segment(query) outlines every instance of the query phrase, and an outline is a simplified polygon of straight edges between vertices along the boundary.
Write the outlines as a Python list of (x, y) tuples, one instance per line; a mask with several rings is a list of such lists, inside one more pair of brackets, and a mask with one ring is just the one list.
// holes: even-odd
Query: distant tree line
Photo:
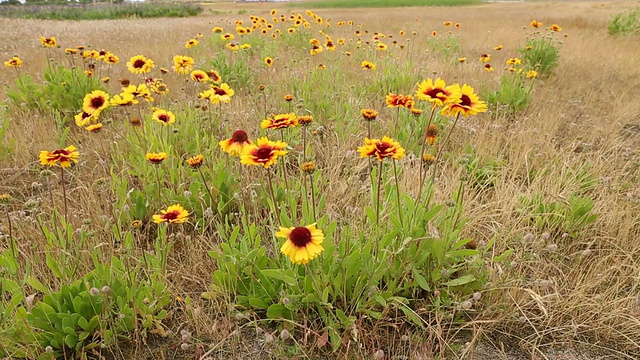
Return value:
[(81, 4), (104, 3), (123, 3), (125, 0), (27, 0), (23, 3), (18, 0), (0, 0), (0, 5), (44, 5), (42, 4), (50, 5), (60, 5)]

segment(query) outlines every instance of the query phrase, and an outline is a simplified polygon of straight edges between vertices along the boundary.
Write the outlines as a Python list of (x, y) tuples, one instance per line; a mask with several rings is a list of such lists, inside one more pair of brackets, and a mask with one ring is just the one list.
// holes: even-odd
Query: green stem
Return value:
[(314, 183), (313, 175), (309, 173), (311, 187), (311, 191), (312, 207), (313, 217), (315, 223), (317, 221), (316, 210), (315, 190)]
[(69, 224), (68, 223), (68, 217), (66, 189), (64, 173), (64, 169), (65, 168), (61, 167), (61, 184), (63, 193), (64, 213), (65, 223)]
[(209, 206), (211, 208), (212, 208), (213, 200), (213, 196), (211, 192), (210, 188), (207, 183), (203, 173), (202, 172), (200, 168), (198, 168), (198, 171), (200, 175), (207, 192), (210, 197)]
[(155, 172), (157, 184), (158, 192), (157, 190), (157, 195), (158, 205), (160, 205), (162, 204), (161, 191), (161, 185), (160, 181), (158, 165), (154, 165)]
[(398, 210), (398, 214), (401, 226), (403, 225), (402, 209), (401, 204), (400, 194), (399, 181), (397, 172), (396, 161), (392, 159), (394, 174), (395, 178), (396, 190), (397, 204)]

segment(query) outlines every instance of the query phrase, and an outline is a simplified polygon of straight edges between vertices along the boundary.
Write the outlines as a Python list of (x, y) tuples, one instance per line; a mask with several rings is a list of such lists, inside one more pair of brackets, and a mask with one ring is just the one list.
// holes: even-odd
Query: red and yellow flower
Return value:
[(127, 63), (127, 67), (130, 72), (136, 74), (144, 74), (150, 72), (155, 66), (153, 60), (149, 59), (142, 55), (136, 55), (131, 58)]
[(298, 126), (299, 122), (297, 117), (295, 113), (289, 113), (285, 114), (281, 114), (273, 115), (269, 117), (261, 122), (260, 126), (265, 129), (278, 129)]
[(465, 83), (458, 94), (456, 101), (453, 101), (445, 105), (441, 111), (441, 115), (454, 117), (460, 115), (467, 117), (471, 115), (475, 115), (486, 111), (487, 107), (486, 103), (480, 100), (477, 94), (475, 94), (474, 89)]
[(435, 82), (430, 78), (418, 84), (418, 88), (415, 94), (416, 97), (421, 100), (431, 102), (435, 106), (441, 106), (450, 100), (455, 92), (459, 90), (459, 86), (456, 84), (447, 86), (443, 79), (438, 78)]
[(58, 149), (51, 152), (49, 151), (41, 151), (39, 155), (40, 163), (41, 165), (50, 166), (55, 166), (59, 163), (62, 168), (67, 168), (71, 166), (72, 162), (77, 163), (80, 155), (75, 146), (71, 145), (63, 149)]
[(166, 210), (161, 210), (161, 214), (157, 214), (153, 215), (154, 222), (158, 224), (163, 223), (176, 224), (180, 224), (188, 221), (189, 213), (181, 205), (178, 204), (169, 206)]
[(225, 152), (233, 156), (241, 156), (249, 147), (253, 145), (247, 134), (244, 130), (236, 130), (230, 138), (220, 141), (219, 144), (220, 148)]
[(160, 109), (156, 109), (152, 114), (152, 119), (166, 126), (175, 123), (176, 119), (176, 116), (171, 111)]
[(324, 249), (321, 245), (325, 239), (323, 231), (316, 228), (316, 223), (301, 227), (292, 227), (288, 228), (280, 227), (278, 232), (276, 233), (276, 237), (286, 239), (280, 250), (285, 255), (295, 264), (306, 264), (311, 260), (315, 259), (322, 253)]
[(109, 96), (106, 92), (99, 90), (94, 90), (94, 91), (86, 95), (83, 100), (83, 105), (82, 107), (83, 111), (89, 114), (99, 113), (105, 109), (109, 106)]
[(257, 145), (251, 145), (245, 149), (241, 156), (241, 163), (248, 165), (264, 166), (264, 168), (268, 168), (276, 163), (278, 157), (286, 155), (289, 152), (285, 150), (287, 144), (281, 141), (272, 141), (265, 137), (257, 139)]
[(374, 156), (381, 161), (387, 158), (399, 160), (403, 158), (405, 154), (404, 148), (396, 141), (389, 137), (385, 136), (381, 139), (373, 139), (365, 138), (364, 145), (358, 148), (361, 157)]

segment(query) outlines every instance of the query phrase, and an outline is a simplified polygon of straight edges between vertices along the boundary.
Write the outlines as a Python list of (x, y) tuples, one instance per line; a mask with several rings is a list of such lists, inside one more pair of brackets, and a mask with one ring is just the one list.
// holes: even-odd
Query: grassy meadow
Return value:
[(538, 1), (445, 7), (306, 9), (269, 4), (214, 4), (196, 17), (86, 21), (0, 19), (4, 40), (0, 45), (0, 100), (0, 358), (59, 359), (405, 359), (561, 359), (553, 351), (570, 349), (583, 358), (640, 358), (640, 101), (637, 96), (638, 35), (609, 35), (611, 18), (637, 6), (637, 2)]

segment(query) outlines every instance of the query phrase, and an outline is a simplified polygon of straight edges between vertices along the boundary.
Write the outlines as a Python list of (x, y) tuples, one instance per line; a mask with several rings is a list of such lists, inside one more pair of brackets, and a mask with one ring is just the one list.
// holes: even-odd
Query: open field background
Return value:
[[(489, 178), (491, 186), (465, 187), (462, 216), (467, 221), (460, 236), (471, 238), (481, 247), (495, 240), (495, 255), (514, 250), (506, 262), (486, 261), (487, 281), (481, 291), (483, 299), (464, 311), (454, 305), (446, 309), (465, 320), (454, 325), (435, 315), (425, 329), (410, 328), (407, 323), (357, 324), (358, 339), (345, 335), (342, 348), (333, 354), (328, 347), (314, 348), (299, 335), (295, 342), (267, 338), (281, 329), (260, 322), (248, 326), (237, 318), (224, 300), (200, 297), (211, 288), (211, 275), (218, 265), (207, 254), (225, 240), (223, 230), (181, 228), (167, 263), (166, 280), (172, 296), (172, 319), (165, 326), (175, 334), (187, 328), (195, 338), (187, 351), (180, 350), (179, 336), (131, 342), (106, 352), (110, 358), (197, 358), (215, 344), (214, 358), (370, 358), (381, 348), (391, 358), (430, 358), (446, 348), (458, 354), (449, 357), (474, 358), (473, 346), (480, 343), (515, 349), (525, 358), (563, 358), (549, 353), (550, 348), (576, 349), (588, 358), (640, 358), (640, 99), (638, 99), (640, 38), (607, 35), (607, 24), (612, 15), (638, 5), (633, 2), (555, 2), (497, 3), (461, 7), (325, 10), (315, 12), (325, 19), (331, 18), (332, 27), (322, 29), (334, 39), (348, 39), (337, 51), (312, 57), (289, 46), (263, 47), (257, 41), (245, 59), (253, 64), (246, 81), (237, 83), (233, 100), (218, 113), (223, 120), (203, 127), (197, 135), (208, 141), (188, 148), (204, 153), (220, 169), (237, 172), (238, 192), (260, 189), (260, 172), (244, 172), (229, 164), (217, 143), (236, 129), (246, 129), (255, 140), (263, 113), (259, 84), (266, 85), (267, 112), (287, 112), (284, 94), (296, 94), (295, 109), (308, 109), (314, 116), (312, 144), (322, 178), (316, 186), (326, 200), (323, 216), (341, 226), (368, 227), (362, 208), (370, 203), (369, 179), (356, 170), (345, 173), (343, 169), (367, 169), (367, 164), (356, 152), (367, 132), (360, 120), (360, 108), (370, 107), (379, 110), (381, 121), (374, 124), (377, 135), (391, 133), (395, 111), (384, 106), (385, 91), (412, 94), (418, 81), (432, 77), (471, 85), (479, 92), (495, 89), (507, 68), (503, 64), (525, 43), (531, 19), (562, 26), (559, 65), (553, 76), (536, 80), (531, 104), (513, 117), (497, 110), (461, 120), (444, 149), (433, 200), (447, 204), (463, 179)], [(76, 144), (82, 155), (68, 183), (70, 221), (75, 228), (90, 227), (93, 232), (74, 259), (80, 274), (93, 269), (90, 253), (119, 254), (111, 226), (127, 227), (130, 220), (114, 211), (122, 203), (113, 189), (99, 184), (129, 177), (130, 138), (108, 128), (96, 135), (71, 125), (66, 144), (58, 144), (63, 131), (52, 117), (12, 104), (3, 109), (2, 118), (11, 120), (5, 128), (0, 161), (0, 193), (9, 193), (15, 198), (10, 210), (21, 263), (30, 262), (32, 275), (53, 289), (63, 282), (53, 276), (44, 262), (46, 240), (38, 220), (53, 211), (37, 159), (41, 150)], [(62, 48), (85, 45), (114, 52), (122, 62), (110, 72), (109, 94), (119, 92), (118, 79), (131, 78), (124, 63), (138, 53), (154, 60), (157, 67), (171, 68), (174, 54), (189, 54), (207, 69), (218, 50), (211, 31), (215, 25), (233, 33), (235, 20), (255, 15), (268, 18), (272, 6), (287, 15), (292, 10), (279, 4), (216, 4), (197, 17), (182, 19), (143, 19), (70, 22), (0, 19), (0, 60), (19, 55), (25, 62), (20, 72), (40, 77), (48, 61), (38, 36), (56, 36)], [(217, 106), (202, 112), (195, 88), (176, 73), (161, 75), (171, 92), (162, 103), (187, 118), (217, 116)], [(355, 48), (354, 30), (386, 33), (385, 43), (406, 42), (404, 49), (390, 48), (391, 56)], [(587, 212), (598, 216), (594, 222), (579, 227), (564, 211), (575, 197), (590, 199), (594, 207)], [(394, 88), (374, 88), (374, 75), (359, 68), (361, 59), (377, 62), (379, 74), (394, 66), (407, 76), (392, 75)], [(401, 186), (410, 194), (416, 193), (418, 172), (409, 156), (398, 163), (404, 168)], [(443, 36), (450, 30), (458, 36), (460, 48), (452, 52), (434, 50), (432, 30)], [(1, 68), (0, 99), (7, 99), (6, 92), (17, 76), (13, 68)], [(141, 248), (153, 243), (156, 227), (148, 217), (140, 234)], [(522, 198), (560, 204), (553, 208), (523, 209)], [(262, 212), (254, 207), (251, 216), (268, 234), (278, 229), (265, 221), (259, 222)], [(479, 56), (491, 52), (494, 72), (485, 72)], [(554, 210), (562, 214), (556, 223), (534, 223), (530, 218), (545, 219)], [(185, 49), (184, 43), (198, 33), (205, 34), (197, 48)], [(166, 194), (178, 194), (188, 188), (179, 180)], [(337, 21), (352, 21), (362, 27), (336, 27)], [(444, 28), (443, 20), (461, 24), (460, 29)], [(275, 66), (268, 68), (261, 61), (266, 56), (272, 56)], [(61, 206), (59, 186), (53, 186), (58, 210)], [(304, 89), (304, 78), (322, 87)], [(301, 145), (293, 135), (287, 139), (291, 146)], [(156, 213), (170, 202), (154, 207), (148, 211)], [(304, 94), (318, 103), (300, 102)], [(321, 38), (316, 27), (310, 37)], [(502, 356), (498, 350), (485, 358)], [(25, 287), (27, 294), (37, 293), (33, 288)], [(461, 67), (456, 59), (468, 57)], [(117, 126), (126, 121), (113, 117)], [(466, 300), (462, 295), (453, 304)]]

